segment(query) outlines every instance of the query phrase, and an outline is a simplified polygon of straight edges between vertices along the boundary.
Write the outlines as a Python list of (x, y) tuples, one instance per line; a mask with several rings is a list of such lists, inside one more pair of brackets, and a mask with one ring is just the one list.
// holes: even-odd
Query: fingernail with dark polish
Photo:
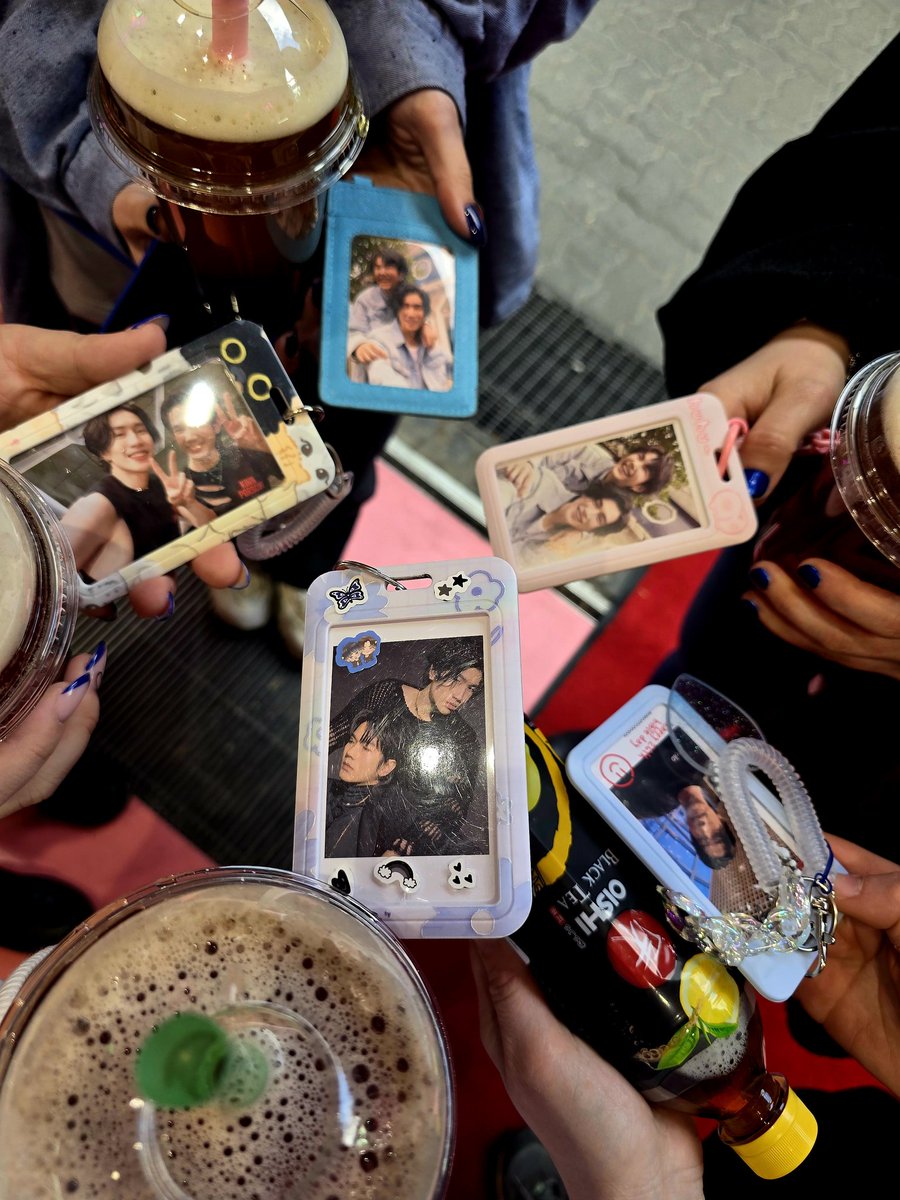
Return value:
[(160, 230), (159, 220), (160, 214), (160, 210), (158, 205), (151, 205), (147, 210), (145, 218), (147, 226), (155, 236), (159, 236)]
[(155, 617), (155, 620), (160, 622), (168, 620), (174, 615), (175, 607), (175, 601), (174, 594), (170, 592), (168, 595), (167, 608), (165, 612)]
[(815, 589), (821, 581), (821, 577), (820, 573), (816, 567), (809, 563), (804, 563), (797, 570), (798, 577), (805, 585), (811, 589)]
[(755, 567), (749, 571), (749, 577), (754, 587), (764, 591), (769, 586), (770, 578), (765, 569), (760, 567)]
[(170, 319), (169, 314), (157, 314), (141, 320), (129, 327), (132, 329), (137, 329), (149, 324), (154, 323), (158, 325), (164, 332), (168, 330)]
[(105, 641), (100, 641), (85, 666), (85, 672), (92, 672), (106, 654), (107, 649)]
[(751, 599), (746, 597), (742, 597), (740, 603), (746, 616), (758, 618), (759, 616), (759, 609), (755, 602)]
[(230, 586), (230, 590), (244, 590), (250, 585), (251, 579), (250, 571), (246, 564), (241, 562), (244, 574), (243, 578), (237, 583)]
[(751, 498), (755, 499), (764, 495), (768, 488), (770, 480), (768, 474), (762, 470), (754, 469), (745, 469), (745, 477), (749, 493)]
[(57, 718), (62, 722), (68, 719), (74, 712), (86, 694), (92, 677), (89, 673), (84, 673), (69, 685), (59, 697), (57, 704)]
[(486, 245), (487, 237), (483, 216), (479, 207), (475, 203), (465, 206), (464, 213), (469, 234), (469, 239), (472, 244), (480, 249)]
[(299, 352), (299, 343), (295, 332), (290, 332), (285, 336), (284, 347), (285, 352), (291, 357), (295, 357)]
[(107, 660), (107, 647), (105, 642), (101, 641), (95, 650), (86, 666), (86, 670), (91, 676), (93, 690), (99, 691), (104, 674)]

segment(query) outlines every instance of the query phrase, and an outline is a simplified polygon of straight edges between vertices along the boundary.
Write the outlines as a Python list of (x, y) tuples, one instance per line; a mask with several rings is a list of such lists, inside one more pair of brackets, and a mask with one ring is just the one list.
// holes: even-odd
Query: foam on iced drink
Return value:
[(887, 448), (895, 469), (900, 473), (900, 372), (895, 371), (886, 388), (881, 403), (881, 414)]
[[(109, 0), (100, 23), (97, 46), (99, 62), (109, 84), (119, 97), (147, 118), (178, 133), (212, 141), (264, 142), (307, 130), (336, 108), (348, 83), (348, 58), (343, 34), (328, 5), (319, 0), (305, 0), (294, 16), (295, 38), (279, 8), (250, 4), (248, 58), (238, 64), (220, 60), (210, 49), (210, 18), (200, 18), (171, 0), (142, 7), (140, 28), (132, 28), (134, 6), (127, 0)], [(192, 22), (205, 31), (202, 38), (185, 36), (181, 24), (189, 28)]]
[(0, 673), (9, 664), (22, 642), (33, 609), (37, 581), (32, 542), (25, 524), (12, 498), (0, 487), (0, 602)]
[[(159, 1110), (153, 1115), (163, 1161), (173, 1180), (191, 1200), (357, 1200), (420, 1200), (433, 1194), (443, 1152), (446, 1096), (430, 1013), (373, 934), (343, 910), (285, 890), (249, 884), (212, 887), (153, 906), (108, 931), (58, 979), (24, 1030), (0, 1096), (0, 1197), (4, 1200), (57, 1200), (61, 1196), (156, 1200), (160, 1194), (146, 1180), (139, 1161), (146, 1111), (136, 1093), (134, 1061), (153, 1026), (185, 1009), (214, 1016), (231, 1006), (259, 1003), (281, 1006), (309, 1020), (342, 1064), (340, 1086), (320, 1050), (301, 1037), (279, 1037), (279, 1056), (262, 1099), (245, 1109), (212, 1104), (185, 1111)], [(342, 1090), (345, 1132), (339, 1137), (334, 1093)]]

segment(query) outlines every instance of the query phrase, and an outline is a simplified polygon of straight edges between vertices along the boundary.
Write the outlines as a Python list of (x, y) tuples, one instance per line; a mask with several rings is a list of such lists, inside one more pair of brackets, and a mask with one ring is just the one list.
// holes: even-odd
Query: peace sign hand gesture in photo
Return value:
[(216, 405), (215, 415), (218, 425), (239, 448), (268, 452), (268, 447), (264, 437), (256, 424), (249, 416), (237, 414), (232, 394), (225, 392), (222, 405)]
[(168, 473), (153, 459), (149, 460), (151, 468), (164, 487), (167, 499), (174, 511), (192, 525), (196, 527), (207, 523), (213, 519), (215, 513), (196, 500), (194, 484), (183, 471), (179, 471), (175, 452), (170, 450), (168, 456)]

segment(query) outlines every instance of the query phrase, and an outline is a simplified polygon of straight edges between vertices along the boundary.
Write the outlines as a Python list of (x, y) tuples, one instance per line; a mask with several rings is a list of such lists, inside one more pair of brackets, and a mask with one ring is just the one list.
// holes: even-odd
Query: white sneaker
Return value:
[(302, 661), (304, 650), (306, 607), (308, 593), (306, 589), (293, 587), (284, 583), (277, 583), (275, 587), (276, 595), (276, 626), (285, 647), (294, 658)]
[(209, 589), (212, 610), (222, 621), (235, 628), (248, 632), (264, 628), (272, 615), (274, 596), (274, 584), (256, 565), (251, 572), (249, 585), (241, 589), (227, 588), (213, 588)]

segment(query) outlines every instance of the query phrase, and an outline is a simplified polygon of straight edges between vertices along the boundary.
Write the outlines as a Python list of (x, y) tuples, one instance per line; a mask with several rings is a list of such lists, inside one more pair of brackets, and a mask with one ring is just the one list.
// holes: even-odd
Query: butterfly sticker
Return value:
[(328, 590), (328, 594), (338, 612), (343, 612), (352, 605), (366, 602), (367, 598), (366, 590), (359, 577), (355, 577), (346, 589), (336, 588)]

